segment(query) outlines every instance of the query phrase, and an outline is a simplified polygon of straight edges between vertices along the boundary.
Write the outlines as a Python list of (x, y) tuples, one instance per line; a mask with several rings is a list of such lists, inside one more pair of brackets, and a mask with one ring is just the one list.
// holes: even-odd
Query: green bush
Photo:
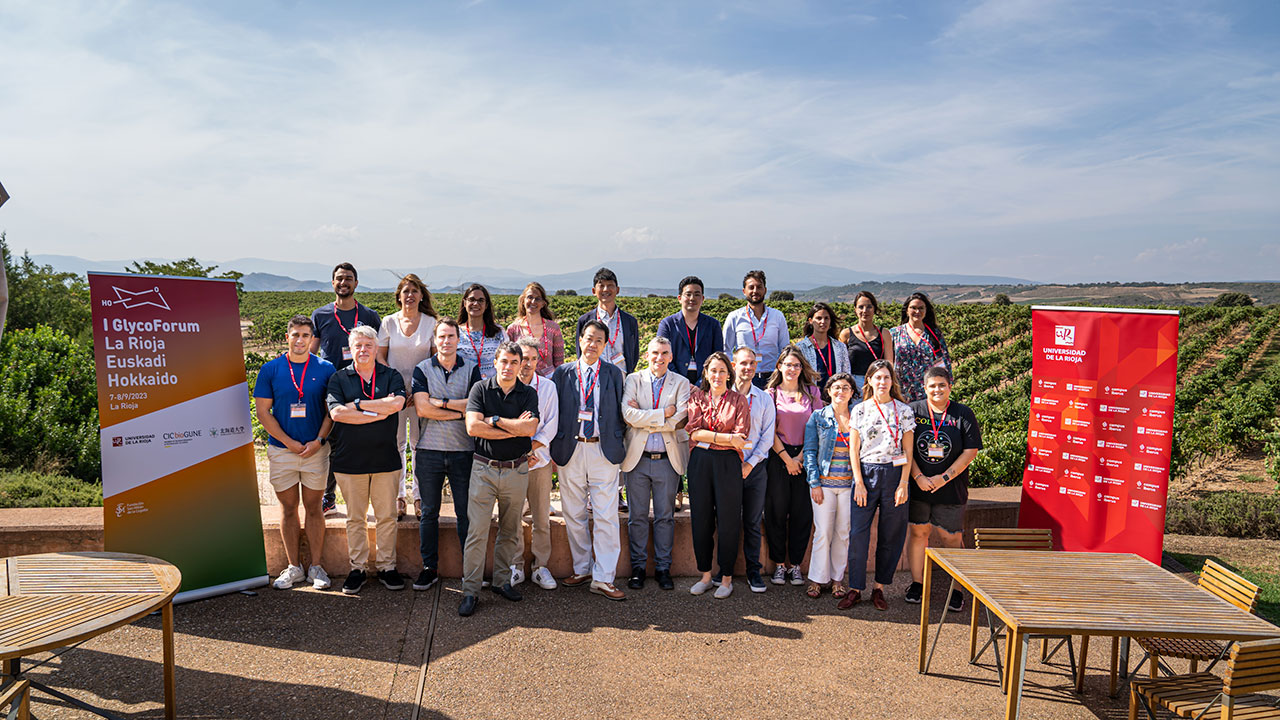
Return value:
[(1180, 534), (1250, 538), (1280, 539), (1280, 493), (1265, 494), (1236, 491), (1221, 491), (1190, 499), (1171, 498), (1167, 509), (1166, 520), (1166, 532)]
[(5, 333), (0, 351), (0, 467), (66, 474), (91, 482), (99, 481), (101, 469), (95, 369), (91, 349), (58, 330), (39, 325), (33, 329)]
[(46, 474), (28, 471), (0, 471), (0, 508), (45, 507), (90, 507), (102, 505), (102, 484), (89, 483), (74, 477)]

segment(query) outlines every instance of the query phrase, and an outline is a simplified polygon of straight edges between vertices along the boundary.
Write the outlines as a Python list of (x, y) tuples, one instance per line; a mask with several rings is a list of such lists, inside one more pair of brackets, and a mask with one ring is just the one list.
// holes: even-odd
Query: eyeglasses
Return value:
[(484, 302), (484, 297), (470, 297), (465, 299), (465, 302), (469, 304), (480, 303)]

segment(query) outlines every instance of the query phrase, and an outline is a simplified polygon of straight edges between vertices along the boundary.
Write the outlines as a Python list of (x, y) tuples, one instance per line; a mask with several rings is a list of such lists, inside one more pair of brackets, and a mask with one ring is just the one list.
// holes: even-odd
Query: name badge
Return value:
[(368, 410), (361, 410), (362, 414), (366, 416), (374, 417), (378, 417), (378, 413)]
[(743, 446), (743, 450), (746, 451), (751, 451), (753, 448), (753, 443), (749, 441), (746, 441)]
[(688, 371), (692, 371), (696, 372), (698, 368), (697, 369), (697, 364), (695, 360), (691, 359), (688, 364)]
[(343, 359), (344, 361), (348, 361), (352, 360), (353, 356), (352, 352), (350, 347), (344, 347), (342, 351)]
[(907, 465), (907, 457), (903, 454), (894, 454), (891, 459), (893, 467), (902, 466)]
[(710, 444), (705, 442), (697, 442), (695, 446), (699, 448), (705, 449), (709, 449), (710, 448)]
[(625, 369), (625, 364), (626, 362), (624, 354), (617, 354), (612, 358), (611, 362), (621, 368)]
[(306, 407), (305, 403), (294, 403), (290, 405), (290, 418), (306, 418)]
[(940, 444), (932, 443), (927, 446), (927, 457), (930, 459), (943, 459), (945, 456), (944, 448)]
[(582, 422), (588, 422), (592, 420), (593, 416), (593, 411), (589, 409), (583, 409), (578, 411), (578, 420)]

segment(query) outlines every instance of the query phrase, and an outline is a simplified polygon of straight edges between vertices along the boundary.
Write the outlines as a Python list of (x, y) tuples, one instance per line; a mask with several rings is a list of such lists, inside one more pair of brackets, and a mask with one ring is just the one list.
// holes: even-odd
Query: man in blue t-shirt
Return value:
[[(281, 534), (288, 565), (272, 585), (278, 589), (285, 589), (307, 578), (316, 589), (328, 588), (331, 582), (321, 564), (325, 528), (322, 501), (329, 472), (329, 447), (325, 441), (333, 426), (326, 403), (327, 384), (335, 369), (332, 364), (312, 354), (313, 324), (305, 315), (292, 317), (287, 327), (288, 351), (263, 365), (258, 374), (253, 392), (256, 411), (260, 423), (270, 436), (268, 441), (269, 477), (282, 509)], [(306, 512), (306, 528), (312, 563), (304, 574), (299, 549), (301, 530), (298, 508), (300, 498)]]
[[(352, 263), (342, 262), (334, 268), (331, 278), (335, 301), (313, 311), (311, 318), (313, 333), (310, 349), (339, 370), (351, 364), (351, 351), (348, 344), (350, 330), (359, 325), (366, 325), (378, 330), (381, 325), (380, 316), (374, 311), (356, 301), (354, 295), (358, 282), (358, 275)], [(326, 514), (336, 509), (336, 480), (331, 472), (326, 483), (322, 509)]]

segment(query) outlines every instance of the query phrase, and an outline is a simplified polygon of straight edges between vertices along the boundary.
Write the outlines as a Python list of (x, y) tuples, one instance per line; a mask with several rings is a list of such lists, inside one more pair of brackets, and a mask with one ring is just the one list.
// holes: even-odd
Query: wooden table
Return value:
[(1030, 635), (1075, 635), (1123, 637), (1165, 637), (1246, 640), (1280, 636), (1280, 628), (1239, 609), (1134, 554), (928, 548), (926, 555), (920, 634), (919, 672), (925, 673), (932, 570), (935, 563), (985, 605), (1007, 625), (1007, 696), (1006, 719), (1013, 720), (1017, 717)]
[[(163, 678), (166, 719), (175, 719), (173, 621), (172, 600), (182, 580), (178, 568), (159, 559), (133, 554), (97, 552), (74, 552), (20, 556), (0, 559), (0, 659), (3, 663), (3, 674), (15, 678), (21, 675), (21, 657), (71, 646), (143, 618), (158, 608), (162, 611), (163, 641)], [(31, 682), (33, 688), (104, 717), (113, 716), (43, 684)]]

